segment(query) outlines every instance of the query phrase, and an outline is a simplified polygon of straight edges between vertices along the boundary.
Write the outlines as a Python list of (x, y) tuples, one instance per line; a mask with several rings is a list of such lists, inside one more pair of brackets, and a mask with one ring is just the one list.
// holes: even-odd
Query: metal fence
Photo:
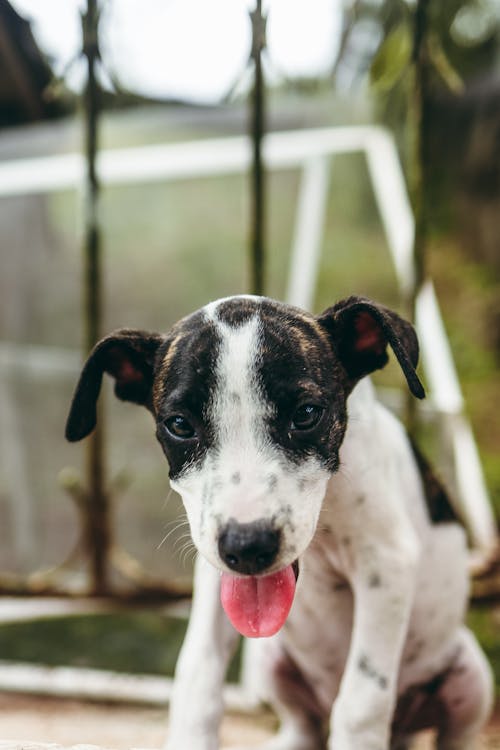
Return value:
[[(338, 153), (365, 153), (376, 199), (403, 300), (413, 290), (413, 220), (405, 185), (393, 139), (387, 131), (374, 127), (354, 127), (299, 131), (268, 134), (264, 140), (263, 157), (268, 170), (300, 169), (302, 174), (299, 192), (287, 294), (288, 302), (311, 309), (313, 303), (322, 246), (322, 233), (331, 159)], [(417, 297), (417, 326), (422, 346), (423, 364), (429, 387), (431, 405), (447, 424), (454, 458), (461, 513), (468, 526), (473, 547), (485, 553), (492, 549), (496, 539), (494, 521), (470, 425), (464, 415), (462, 394), (431, 281), (426, 281)], [(227, 175), (247, 172), (252, 158), (251, 144), (246, 136), (186, 143), (151, 146), (101, 152), (97, 162), (97, 174), (103, 185), (161, 181), (185, 181), (202, 176)], [(7, 162), (0, 166), (0, 196), (41, 193), (82, 186), (83, 159), (76, 154)], [(51, 368), (74, 372), (78, 357), (75, 352), (42, 352), (33, 348), (24, 349), (4, 346), (0, 350), (0, 369), (11, 368), (21, 360), (37, 371)], [(68, 477), (65, 486), (85, 510), (83, 518), (94, 509), (81, 496), (81, 486)], [(145, 577), (142, 588), (152, 596), (175, 596), (181, 593), (163, 586), (153, 586)], [(19, 538), (27, 521), (21, 514), (15, 521)], [(125, 571), (134, 569), (133, 562), (128, 566), (124, 552), (120, 562)], [(18, 459), (12, 455), (12, 466)], [(106, 593), (98, 588), (95, 593)]]
[[(100, 186), (180, 182), (203, 178), (251, 173), (252, 220), (251, 257), (252, 292), (262, 293), (265, 283), (265, 170), (299, 170), (300, 181), (286, 296), (288, 302), (310, 309), (313, 305), (323, 242), (323, 231), (332, 162), (338, 154), (364, 154), (368, 171), (403, 303), (408, 304), (416, 295), (416, 322), (422, 347), (423, 365), (430, 392), (430, 407), (445, 426), (454, 460), (459, 509), (468, 527), (473, 553), (485, 560), (497, 544), (496, 529), (471, 428), (465, 416), (462, 394), (431, 281), (416, 285), (414, 249), (414, 221), (394, 141), (386, 130), (375, 127), (334, 128), (266, 134), (261, 59), (266, 29), (259, 1), (252, 16), (254, 41), (251, 53), (256, 75), (252, 103), (250, 136), (102, 151), (98, 139), (99, 101), (94, 69), (99, 55), (96, 0), (89, 0), (84, 22), (84, 52), (89, 70), (86, 94), (86, 152), (15, 160), (0, 164), (0, 200), (74, 189), (85, 196), (84, 221), (85, 350), (89, 349), (101, 334), (102, 287), (100, 257)], [(67, 494), (72, 498), (79, 525), (69, 546), (67, 560), (49, 570), (25, 576), (0, 576), (0, 594), (25, 598), (4, 598), (2, 620), (29, 618), (44, 612), (46, 616), (106, 611), (117, 603), (169, 602), (189, 595), (189, 586), (178, 586), (151, 574), (115, 538), (112, 513), (112, 495), (120, 490), (120, 481), (110, 482), (103, 430), (96, 432), (87, 448), (83, 480), (69, 471), (60, 478)], [(81, 356), (75, 351), (0, 343), (0, 447), (12, 477), (9, 489), (11, 524), (16, 550), (21, 557), (30, 555), (37, 532), (36, 512), (31, 503), (23, 451), (23, 428), (9, 390), (20, 372), (50, 381), (75, 379)], [(75, 672), (3, 664), (1, 683), (3, 688), (66, 695), (161, 702), (168, 700), (170, 684), (167, 680), (109, 676), (82, 670), (75, 682)], [(237, 689), (228, 688), (228, 700), (235, 707), (249, 708), (248, 699)], [(85, 577), (75, 578), (74, 562), (79, 557)]]

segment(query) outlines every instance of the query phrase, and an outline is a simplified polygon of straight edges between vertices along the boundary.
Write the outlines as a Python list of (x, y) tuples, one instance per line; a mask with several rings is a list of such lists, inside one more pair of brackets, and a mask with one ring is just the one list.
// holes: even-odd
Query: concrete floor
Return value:
[[(43, 698), (3, 693), (0, 697), (0, 750), (47, 750), (39, 745), (47, 743), (68, 748), (77, 745), (91, 745), (118, 750), (133, 748), (161, 748), (166, 737), (167, 709), (109, 704), (97, 704), (51, 698)], [(222, 728), (222, 748), (244, 743), (257, 745), (272, 733), (275, 719), (268, 714), (251, 717), (233, 714), (225, 717)], [(500, 750), (500, 717), (498, 713), (495, 721), (489, 726), (478, 750)], [(430, 735), (423, 735), (415, 750), (431, 750), (432, 744)], [(53, 747), (48, 750), (57, 750)]]

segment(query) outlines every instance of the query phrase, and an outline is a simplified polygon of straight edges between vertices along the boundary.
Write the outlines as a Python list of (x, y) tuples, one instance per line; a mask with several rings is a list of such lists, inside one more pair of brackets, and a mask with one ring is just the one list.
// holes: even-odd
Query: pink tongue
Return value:
[(291, 607), (295, 591), (296, 581), (293, 569), (291, 565), (275, 573), (267, 576), (259, 577), (250, 576), (238, 577), (223, 572), (221, 579), (221, 603), (229, 619), (235, 628), (243, 635), (247, 637), (267, 637), (276, 633), (283, 626)]

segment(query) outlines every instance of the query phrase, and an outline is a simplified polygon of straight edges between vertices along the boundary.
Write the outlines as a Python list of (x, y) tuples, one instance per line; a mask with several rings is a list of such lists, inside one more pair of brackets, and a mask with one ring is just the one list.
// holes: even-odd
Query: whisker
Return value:
[(193, 545), (192, 541), (190, 540), (186, 540), (183, 545), (179, 552), (179, 556), (183, 557), (182, 556), (188, 549), (192, 549)]
[(171, 498), (174, 493), (174, 491), (171, 487), (166, 497), (163, 502), (163, 509), (165, 509), (169, 502)]
[(164, 528), (168, 528), (174, 525), (183, 524), (187, 523), (188, 522), (187, 517), (184, 513), (181, 517), (177, 517), (172, 520), (168, 522), (164, 525)]
[(179, 520), (178, 519), (166, 525), (172, 527), (166, 534), (158, 545), (157, 550), (159, 550), (163, 545), (174, 533), (187, 526), (188, 526), (188, 522), (187, 517)]
[(196, 549), (192, 541), (188, 540), (184, 545), (180, 554), (181, 563), (185, 568), (190, 555), (194, 552), (196, 554)]
[(173, 548), (174, 553), (178, 554), (178, 549), (182, 542), (183, 543), (192, 543), (191, 535), (190, 532), (186, 532), (177, 538), (174, 543)]

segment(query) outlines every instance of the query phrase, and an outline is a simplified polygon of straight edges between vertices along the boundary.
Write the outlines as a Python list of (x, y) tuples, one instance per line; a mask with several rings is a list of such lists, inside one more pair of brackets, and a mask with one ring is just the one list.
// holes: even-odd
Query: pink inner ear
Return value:
[(144, 379), (143, 373), (133, 366), (130, 362), (126, 360), (122, 360), (120, 364), (119, 369), (117, 373), (117, 379), (121, 381), (125, 381), (126, 383), (139, 382)]
[(112, 347), (108, 353), (108, 366), (107, 371), (119, 382), (123, 384), (130, 384), (140, 382), (144, 380), (144, 375), (139, 368), (130, 362), (127, 355), (122, 352), (118, 347)]
[(354, 350), (361, 353), (367, 351), (371, 351), (380, 356), (385, 350), (387, 342), (379, 325), (369, 313), (361, 312), (356, 317), (354, 321), (355, 330), (357, 335), (354, 344)]

